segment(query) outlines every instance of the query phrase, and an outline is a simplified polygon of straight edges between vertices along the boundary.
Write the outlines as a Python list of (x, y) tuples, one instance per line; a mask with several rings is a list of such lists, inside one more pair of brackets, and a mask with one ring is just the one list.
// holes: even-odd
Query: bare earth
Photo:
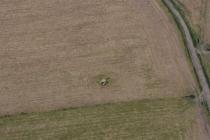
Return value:
[[(178, 97), (190, 94), (194, 91), (195, 84), (186, 60), (184, 50), (181, 46), (177, 33), (173, 25), (155, 0), (151, 1), (145, 0), (131, 0), (127, 1), (111, 0), (105, 0), (101, 1), (95, 0), (30, 0), (26, 1), (22, 0), (5, 0), (0, 2), (0, 80), (0, 115), (10, 114), (21, 112), (43, 111), (67, 107), (89, 105), (104, 103), (152, 98), (171, 97)], [(106, 87), (101, 87), (97, 82), (98, 75), (108, 75), (111, 79), (111, 83)]]

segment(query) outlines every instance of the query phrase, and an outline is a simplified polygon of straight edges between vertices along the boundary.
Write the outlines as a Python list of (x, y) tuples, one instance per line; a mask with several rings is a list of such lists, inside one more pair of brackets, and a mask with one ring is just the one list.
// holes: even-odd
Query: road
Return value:
[[(204, 101), (206, 101), (209, 110), (210, 112), (210, 91), (208, 83), (203, 70), (200, 60), (197, 54), (196, 49), (194, 46), (193, 41), (188, 28), (184, 20), (181, 15), (170, 0), (163, 0), (163, 1), (173, 15), (179, 25), (181, 31), (183, 35), (186, 45), (187, 48), (190, 55), (191, 60), (199, 82), (202, 89), (201, 95), (202, 95)], [(199, 117), (197, 117), (199, 125), (199, 129), (202, 130), (202, 140), (209, 140), (210, 138), (210, 129), (208, 125), (208, 122), (206, 118), (202, 108), (200, 104), (200, 101), (198, 101), (198, 106), (199, 104), (197, 115)]]
[(210, 108), (210, 90), (201, 64), (200, 59), (199, 59), (195, 48), (188, 28), (184, 20), (171, 1), (172, 0), (163, 0), (166, 5), (169, 9), (176, 19), (177, 21), (180, 26), (181, 32), (183, 33), (185, 40), (186, 46), (189, 52), (192, 63), (198, 78), (200, 85), (202, 88), (202, 92), (201, 92), (204, 99), (207, 103), (209, 110)]

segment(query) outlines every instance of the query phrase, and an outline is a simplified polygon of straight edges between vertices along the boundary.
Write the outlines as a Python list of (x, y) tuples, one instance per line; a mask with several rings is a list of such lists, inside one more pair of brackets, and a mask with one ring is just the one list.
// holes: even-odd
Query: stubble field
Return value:
[(206, 44), (210, 44), (210, 0), (203, 0), (204, 4), (205, 4), (204, 9), (204, 13), (205, 11), (204, 16), (205, 20), (204, 21), (204, 40)]
[[(28, 1), (1, 1), (0, 4), (0, 46), (0, 115), (11, 114), (19, 112), (26, 112), (43, 111), (68, 107), (90, 105), (96, 104), (152, 98), (173, 97), (178, 97), (190, 94), (194, 91), (194, 82), (181, 44), (173, 25), (164, 12), (159, 6), (157, 1), (133, 0), (129, 1), (107, 0), (102, 1), (92, 0), (83, 1), (77, 0), (62, 1), (52, 0), (39, 1), (30, 0)], [(112, 80), (106, 87), (102, 87), (96, 82), (101, 75), (108, 77)]]
[[(198, 131), (199, 126), (197, 122), (195, 102), (191, 99), (184, 96), (195, 94), (196, 85), (192, 75), (191, 69), (182, 42), (172, 18), (169, 18), (161, 6), (160, 1), (136, 0), (57, 0), (17, 0), (11, 1), (5, 0), (0, 2), (0, 97), (0, 135), (2, 140), (29, 139), (65, 139), (80, 140), (85, 139), (96, 140), (100, 139), (109, 140), (114, 139), (137, 140), (141, 139), (148, 140), (196, 140), (201, 139), (203, 133)], [(98, 83), (102, 77), (109, 78), (109, 84), (103, 87)], [(23, 115), (6, 116), (15, 113)]]

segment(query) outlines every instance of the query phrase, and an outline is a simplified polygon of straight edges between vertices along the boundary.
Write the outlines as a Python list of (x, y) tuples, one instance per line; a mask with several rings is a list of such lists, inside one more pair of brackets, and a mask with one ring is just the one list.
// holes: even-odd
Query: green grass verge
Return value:
[(205, 102), (202, 104), (203, 110), (204, 112), (207, 120), (210, 125), (210, 113), (208, 107), (208, 106)]
[(36, 113), (0, 118), (0, 140), (36, 140), (40, 139), (45, 140), (99, 140), (141, 140), (182, 140), (185, 136), (187, 131), (191, 126), (194, 120), (193, 114), (195, 114), (194, 109), (194, 104), (183, 98), (181, 99), (153, 100), (148, 100), (124, 103), (101, 105), (90, 107), (75, 108), (58, 111), (53, 111), (45, 113)]
[(210, 53), (206, 54), (204, 54), (200, 55), (200, 60), (201, 58), (203, 68), (208, 81), (210, 87)]

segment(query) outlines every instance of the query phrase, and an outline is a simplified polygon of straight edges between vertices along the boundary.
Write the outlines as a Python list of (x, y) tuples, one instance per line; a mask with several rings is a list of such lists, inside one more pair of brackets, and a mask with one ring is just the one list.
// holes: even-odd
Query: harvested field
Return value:
[(137, 102), (133, 102), (116, 104), (102, 105), (94, 107), (87, 107), (74, 109), (70, 109), (63, 111), (55, 111), (47, 113), (35, 113), (28, 115), (22, 115), (0, 119), (0, 130), (1, 140), (35, 140), (39, 139), (62, 140), (70, 139), (73, 140), (114, 140), (118, 139), (123, 140), (190, 140), (202, 140), (197, 138), (197, 131), (192, 130), (195, 120), (195, 105), (184, 99), (168, 99), (166, 100), (148, 100)]
[[(6, 0), (0, 2), (0, 79), (0, 116), (6, 115), (0, 118), (0, 135), (2, 140), (15, 139), (27, 140), (48, 139), (69, 139), (80, 140), (87, 139), (96, 140), (100, 139), (151, 140), (203, 140), (202, 125), (197, 121), (195, 101), (189, 96), (195, 93), (195, 84), (180, 40), (173, 22), (168, 18), (160, 7), (158, 1), (136, 0), (123, 1), (115, 0), (88, 0), (84, 1), (78, 0), (46, 0), (12, 1)], [(11, 116), (7, 115), (15, 113), (23, 114)], [(67, 108), (59, 111), (50, 111), (62, 108)], [(28, 115), (22, 112), (36, 112)], [(45, 113), (40, 111), (49, 111)], [(102, 87), (101, 83), (105, 83)]]
[[(78, 0), (45, 0), (13, 1), (5, 0), (0, 2), (0, 80), (0, 115), (11, 114), (19, 112), (25, 112), (44, 111), (66, 107), (89, 105), (151, 98), (174, 97), (178, 97), (190, 94), (194, 92), (194, 81), (186, 60), (185, 54), (173, 24), (158, 5), (157, 1), (137, 0), (122, 1), (114, 0), (88, 0), (84, 1)], [(106, 87), (101, 87), (97, 82), (98, 78), (102, 75), (110, 77), (110, 82)]]
[(205, 28), (204, 41), (209, 44), (210, 44), (210, 0), (206, 0), (206, 13)]

